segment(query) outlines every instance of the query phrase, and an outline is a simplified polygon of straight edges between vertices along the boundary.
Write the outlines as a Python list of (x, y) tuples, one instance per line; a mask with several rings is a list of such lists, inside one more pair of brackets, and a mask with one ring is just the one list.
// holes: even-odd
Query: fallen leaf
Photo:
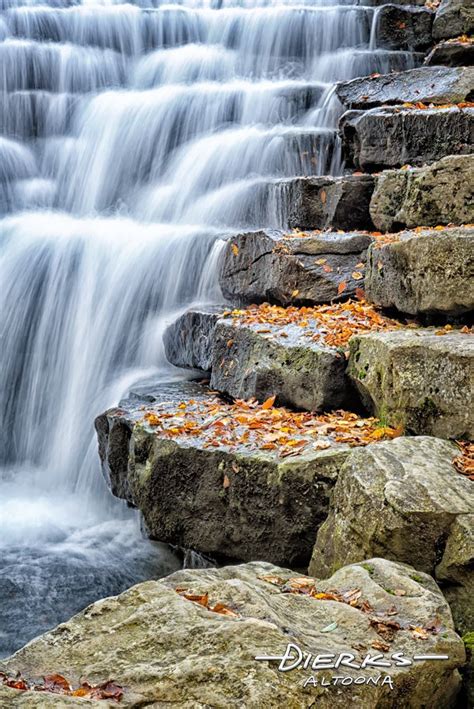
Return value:
[(263, 410), (267, 410), (272, 408), (274, 404), (276, 399), (276, 395), (274, 395), (270, 397), (263, 403), (261, 407)]

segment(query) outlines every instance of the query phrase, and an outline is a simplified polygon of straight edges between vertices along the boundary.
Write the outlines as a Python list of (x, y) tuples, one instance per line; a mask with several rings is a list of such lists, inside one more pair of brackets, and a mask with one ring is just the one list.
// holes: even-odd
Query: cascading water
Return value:
[(168, 380), (179, 375), (166, 364), (159, 339), (169, 314), (197, 299), (219, 298), (213, 267), (224, 235), (240, 227), (283, 226), (282, 193), (271, 188), (283, 177), (335, 173), (342, 169), (335, 129), (340, 108), (330, 90), (335, 80), (414, 65), (411, 54), (373, 49), (374, 8), (343, 3), (249, 0), (203, 2), (84, 5), (52, 0), (49, 6), (3, 0), (0, 18), (0, 318), (0, 653), (5, 653), (99, 597), (116, 592), (141, 579), (170, 572), (179, 563), (169, 550), (142, 539), (136, 517), (110, 496), (100, 476), (92, 423), (96, 415), (119, 399), (133, 382), (146, 376)]

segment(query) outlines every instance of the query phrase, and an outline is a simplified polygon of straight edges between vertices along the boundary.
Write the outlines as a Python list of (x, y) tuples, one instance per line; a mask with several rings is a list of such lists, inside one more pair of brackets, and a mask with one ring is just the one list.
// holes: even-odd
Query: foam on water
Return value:
[(278, 0), (185, 0), (175, 3), (144, 0), (138, 3), (3, 0), (0, 6), (0, 470), (0, 652), (5, 653), (102, 595), (118, 592), (138, 580), (167, 573), (181, 562), (168, 548), (143, 539), (136, 515), (110, 495), (99, 471), (93, 417), (117, 402), (140, 377), (168, 380), (182, 375), (166, 363), (160, 335), (174, 314), (195, 300), (219, 300), (216, 269), (223, 238), (238, 227), (285, 226), (289, 188), (282, 178), (341, 172), (342, 166), (336, 128), (341, 109), (332, 90), (334, 80), (414, 65), (411, 54), (378, 49), (373, 8), (349, 2)]

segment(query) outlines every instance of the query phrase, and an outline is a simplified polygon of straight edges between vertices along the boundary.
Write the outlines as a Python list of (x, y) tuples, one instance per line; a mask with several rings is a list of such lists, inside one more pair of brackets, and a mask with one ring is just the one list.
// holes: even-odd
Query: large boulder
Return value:
[(349, 374), (367, 407), (392, 425), (401, 425), (410, 433), (432, 435), (444, 438), (471, 438), (474, 434), (473, 390), (474, 336), (457, 331), (452, 331), (427, 329), (389, 331), (355, 336), (350, 340)]
[(308, 565), (317, 529), (327, 514), (330, 493), (339, 469), (351, 446), (364, 445), (379, 438), (376, 419), (363, 419), (349, 412), (320, 415), (298, 413), (253, 402), (226, 403), (204, 388), (191, 384), (169, 385), (154, 393), (154, 401), (138, 397), (125, 400), (96, 419), (100, 456), (104, 473), (113, 493), (137, 507), (142, 513), (148, 532), (152, 538), (209, 554), (247, 560), (262, 559), (299, 566)]
[(336, 84), (336, 93), (341, 102), (349, 109), (367, 109), (378, 105), (401, 104), (408, 102), (420, 102), (437, 104), (456, 103), (469, 100), (474, 92), (474, 67), (457, 67), (453, 68), (438, 66), (417, 68), (405, 71), (354, 79)]
[(474, 227), (470, 227), (438, 230), (408, 231), (396, 235), (393, 241), (380, 245), (376, 244), (370, 249), (365, 276), (365, 291), (367, 299), (383, 308), (395, 308), (401, 312), (414, 315), (425, 314), (442, 314), (446, 316), (458, 316), (474, 310)]
[(438, 160), (448, 155), (467, 154), (473, 152), (474, 138), (474, 108), (451, 107), (447, 108), (409, 108), (384, 107), (363, 111), (348, 111), (341, 117), (339, 125), (342, 136), (343, 150), (347, 163), (359, 169), (371, 171), (410, 164), (415, 166)]
[[(443, 41), (435, 45), (425, 58), (425, 64), (437, 66), (441, 65), (452, 66), (472, 66), (474, 63), (474, 39), (466, 36), (463, 36), (449, 40)], [(473, 96), (467, 98), (471, 101)]]
[(377, 177), (376, 186), (370, 205), (370, 210), (375, 226), (382, 231), (397, 231), (406, 227), (429, 226), (470, 223), (474, 222), (474, 155), (464, 156), (449, 156), (431, 165), (414, 169), (386, 171)]
[(374, 186), (374, 178), (369, 175), (347, 175), (340, 177), (319, 177), (295, 178), (280, 180), (272, 185), (272, 190), (276, 193), (278, 201), (283, 203), (285, 207), (285, 221), (290, 228), (311, 229), (336, 229), (347, 230), (368, 229), (373, 228), (369, 212), (369, 205)]
[(433, 37), (436, 39), (442, 39), (472, 34), (474, 31), (474, 8), (471, 0), (442, 0), (437, 10), (433, 25)]
[[(365, 261), (367, 248), (373, 240), (369, 235), (355, 232), (299, 232), (289, 233), (258, 231), (236, 235), (228, 240), (222, 252), (219, 268), (219, 282), (224, 296), (231, 300), (244, 303), (276, 302), (282, 305), (309, 303), (313, 304), (330, 302), (353, 296), (360, 285), (361, 269)], [(347, 284), (343, 292), (338, 292), (340, 282)]]
[(409, 7), (403, 7), (392, 4), (386, 4), (378, 9), (376, 17), (375, 37), (377, 46), (392, 49), (418, 50), (428, 48), (432, 42), (432, 36), (433, 12), (427, 8)]
[(474, 484), (458, 473), (452, 462), (459, 451), (453, 443), (429, 437), (408, 438), (404, 437), (352, 452), (341, 470), (335, 487), (329, 517), (319, 530), (310, 566), (310, 574), (328, 576), (345, 564), (361, 561), (371, 555), (378, 555), (413, 565), (417, 570), (432, 574), (447, 591), (458, 626), (463, 630), (472, 622), (474, 613), (474, 575), (472, 571), (474, 521)]
[[(417, 709), (422, 706), (454, 707), (460, 686), (459, 669), (466, 658), (462, 640), (455, 634), (449, 608), (432, 578), (405, 565), (379, 559), (370, 559), (365, 563), (346, 567), (322, 582), (262, 562), (218, 569), (182, 570), (162, 580), (142, 583), (119, 596), (100, 600), (67, 622), (35, 640), (0, 665), (0, 669), (10, 676), (18, 672), (24, 677), (33, 679), (59, 672), (76, 687), (83, 681), (99, 685), (113, 678), (123, 690), (122, 708), (175, 705), (188, 709), (254, 707), (304, 709), (316, 706), (327, 709), (351, 706)], [(0, 690), (2, 706), (88, 707), (88, 700), (5, 688)], [(385, 660), (383, 671), (375, 664), (360, 667), (366, 656)], [(304, 668), (301, 653), (309, 653), (316, 666)], [(443, 660), (411, 659), (420, 655), (443, 655)], [(90, 702), (98, 708), (118, 706), (112, 701)], [(335, 669), (319, 669), (324, 661)], [(411, 662), (396, 661), (395, 653)], [(333, 667), (340, 656), (347, 661)], [(399, 595), (393, 595), (386, 589), (395, 589)]]

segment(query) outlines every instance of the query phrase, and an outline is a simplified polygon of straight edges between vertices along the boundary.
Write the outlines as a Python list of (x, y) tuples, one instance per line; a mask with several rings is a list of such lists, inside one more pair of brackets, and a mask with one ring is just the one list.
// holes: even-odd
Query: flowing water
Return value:
[(53, 0), (48, 4), (1, 0), (0, 19), (0, 653), (6, 653), (101, 596), (120, 591), (138, 580), (167, 574), (180, 563), (168, 548), (142, 539), (137, 517), (109, 495), (100, 473), (93, 429), (93, 417), (120, 399), (134, 381), (144, 377), (167, 380), (180, 375), (165, 363), (160, 335), (173, 312), (196, 299), (211, 300), (219, 297), (214, 268), (224, 236), (241, 227), (284, 226), (285, 203), (277, 180), (299, 175), (338, 173), (342, 168), (335, 129), (341, 109), (331, 89), (335, 80), (414, 65), (411, 54), (377, 49), (375, 8), (361, 5), (269, 0), (189, 0), (182, 3), (98, 4)]

